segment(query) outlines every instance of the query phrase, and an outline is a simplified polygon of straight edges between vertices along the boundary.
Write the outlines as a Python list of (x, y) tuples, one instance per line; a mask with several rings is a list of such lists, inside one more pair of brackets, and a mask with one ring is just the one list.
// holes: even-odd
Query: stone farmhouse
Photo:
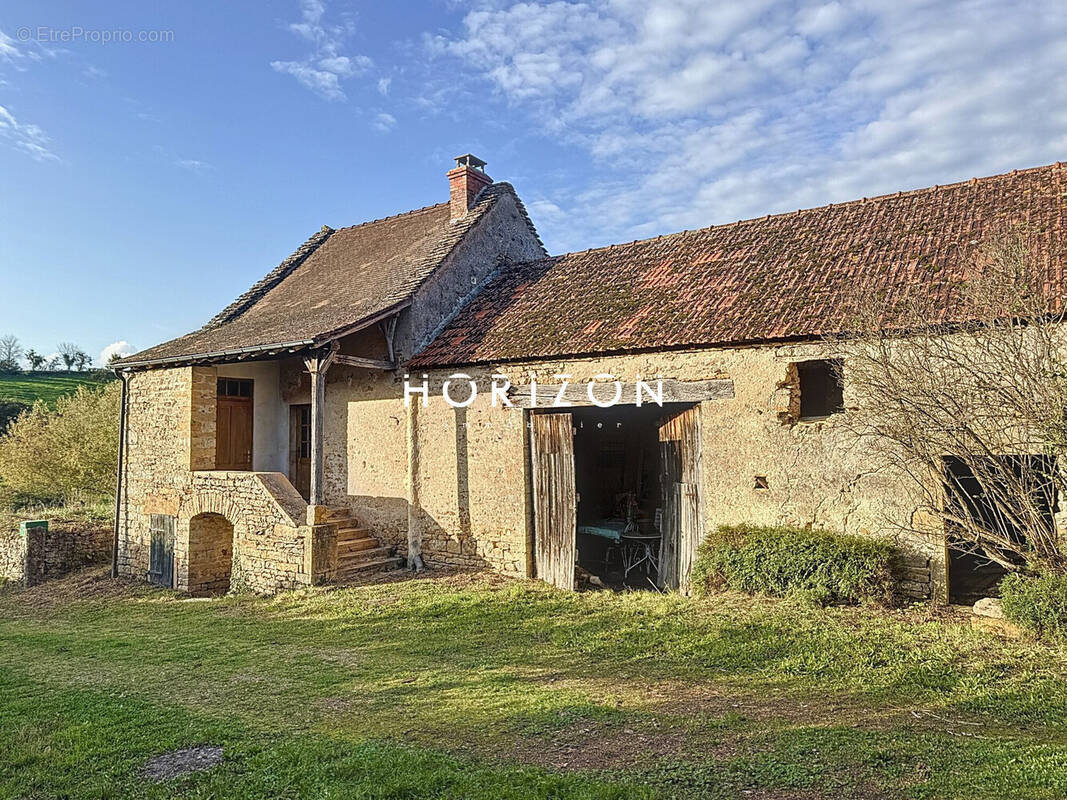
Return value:
[[(512, 185), (491, 181), (481, 160), (467, 154), (448, 174), (449, 201), (344, 229), (324, 228), (198, 331), (125, 358), (115, 366), (123, 380), (122, 442), (116, 518), (116, 572), (198, 594), (241, 588), (264, 592), (349, 579), (363, 570), (442, 564), (488, 568), (572, 588), (577, 568), (631, 585), (687, 589), (694, 551), (703, 531), (729, 523), (793, 524), (886, 538), (915, 523), (922, 503), (907, 485), (871, 471), (840, 425), (850, 401), (847, 364), (837, 370), (831, 340), (847, 323), (842, 298), (857, 284), (878, 287), (888, 295), (926, 281), (934, 292), (963, 270), (966, 248), (1003, 224), (1023, 223), (1040, 232), (1042, 257), (1062, 276), (1067, 210), (1067, 167), (1056, 165), (549, 257)], [(907, 539), (906, 591), (946, 599), (955, 566), (935, 521), (928, 535)]]

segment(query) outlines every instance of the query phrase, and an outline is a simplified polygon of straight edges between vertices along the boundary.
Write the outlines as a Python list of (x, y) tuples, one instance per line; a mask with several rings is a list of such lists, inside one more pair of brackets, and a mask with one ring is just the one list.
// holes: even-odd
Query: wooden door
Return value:
[(663, 509), (661, 529), (660, 572), (660, 583), (665, 588), (689, 592), (692, 566), (696, 548), (701, 537), (700, 498), (700, 435), (699, 406), (693, 406), (682, 411), (670, 413), (661, 420), (659, 430), (660, 452), (660, 477)]
[(166, 588), (173, 588), (174, 582), (174, 550), (176, 517), (169, 515), (151, 514), (150, 519), (150, 549), (149, 582), (155, 585)]
[(217, 394), (216, 457), (215, 468), (221, 470), (252, 471), (253, 431), (253, 410), (252, 381), (223, 378), (219, 378)]
[(305, 500), (310, 500), (311, 456), (311, 404), (290, 405), (289, 438), (289, 477), (291, 482)]
[(531, 427), (531, 455), (535, 542), (535, 558), (537, 577), (559, 588), (573, 589), (576, 557), (576, 502), (573, 427), (571, 413), (536, 413), (530, 415)]

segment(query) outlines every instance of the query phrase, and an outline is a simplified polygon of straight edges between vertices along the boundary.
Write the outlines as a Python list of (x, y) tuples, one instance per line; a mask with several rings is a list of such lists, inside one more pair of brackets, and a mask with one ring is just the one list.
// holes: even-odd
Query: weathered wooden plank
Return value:
[(155, 585), (167, 588), (174, 588), (174, 551), (176, 528), (176, 518), (170, 515), (152, 514), (150, 518), (150, 558), (149, 581)]
[(574, 569), (576, 558), (576, 499), (573, 445), (573, 423), (570, 413), (536, 414), (531, 416), (531, 459), (534, 496), (535, 550), (537, 577), (560, 588), (572, 589), (574, 584)]
[[(657, 381), (647, 381), (647, 386), (641, 388), (642, 405), (654, 405), (661, 395), (663, 403), (693, 403), (711, 400), (728, 399), (734, 397), (734, 382), (730, 379), (712, 379), (699, 381), (662, 380), (662, 394)], [(512, 386), (508, 391), (508, 397), (518, 407), (550, 408), (557, 402), (578, 406), (595, 405), (589, 394), (591, 385), (585, 381), (565, 384), (538, 384), (536, 388), (536, 404), (531, 402), (532, 391), (530, 385)], [(603, 381), (592, 384), (593, 395), (600, 404), (606, 404), (619, 394), (615, 405), (635, 405), (637, 397), (637, 382), (622, 382), (620, 392), (614, 382)], [(650, 395), (650, 391), (655, 394), (655, 399)]]
[(661, 483), (664, 507), (660, 559), (660, 583), (665, 587), (689, 593), (692, 564), (701, 535), (700, 504), (700, 479), (701, 447), (699, 407), (693, 406), (662, 420), (659, 431), (661, 462)]
[(354, 367), (381, 370), (389, 370), (394, 369), (395, 365), (390, 361), (347, 355), (338, 353), (334, 358), (336, 363)]

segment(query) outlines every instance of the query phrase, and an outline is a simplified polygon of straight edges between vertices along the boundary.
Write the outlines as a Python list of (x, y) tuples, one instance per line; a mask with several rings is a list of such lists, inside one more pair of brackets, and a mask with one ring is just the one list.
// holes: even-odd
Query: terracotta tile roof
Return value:
[(853, 313), (848, 304), (855, 285), (881, 289), (890, 300), (922, 286), (951, 314), (952, 288), (972, 261), (975, 247), (989, 236), (1020, 224), (1033, 238), (1051, 287), (1063, 287), (1067, 233), (1067, 165), (1056, 164), (987, 178), (755, 219), (561, 256), (505, 268), (409, 365), (413, 367), (508, 361), (617, 352), (810, 339), (842, 332)]
[(197, 331), (133, 355), (117, 363), (124, 366), (192, 362), (205, 355), (306, 345), (322, 341), (404, 303), (504, 193), (516, 196), (509, 183), (495, 183), (484, 189), (466, 216), (452, 223), (447, 202), (335, 231), (324, 226), (283, 262)]

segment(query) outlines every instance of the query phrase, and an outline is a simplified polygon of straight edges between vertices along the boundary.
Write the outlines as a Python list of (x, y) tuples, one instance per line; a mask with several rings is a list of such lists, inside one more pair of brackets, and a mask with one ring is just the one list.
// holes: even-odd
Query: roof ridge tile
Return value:
[(402, 218), (425, 212), (435, 210), (449, 205), (448, 201), (440, 203), (432, 204), (402, 212), (375, 219), (369, 220), (340, 228), (336, 231), (350, 231), (367, 226)]

